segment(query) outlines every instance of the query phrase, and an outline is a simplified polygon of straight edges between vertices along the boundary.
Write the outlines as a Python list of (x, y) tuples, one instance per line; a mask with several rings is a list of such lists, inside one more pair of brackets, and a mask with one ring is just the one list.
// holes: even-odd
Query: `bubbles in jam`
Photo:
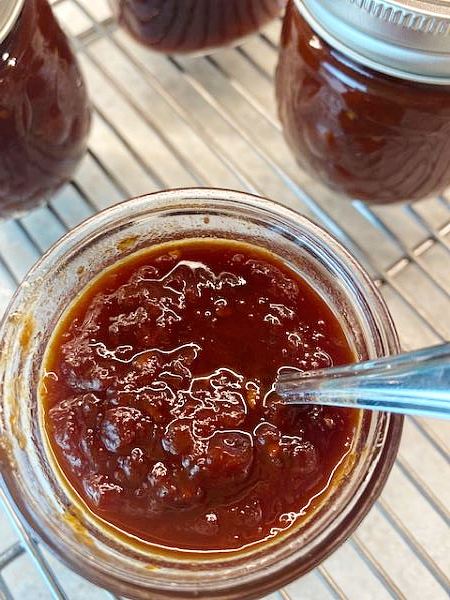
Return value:
[(45, 357), (41, 387), (45, 426), (55, 458), (73, 488), (95, 515), (142, 540), (171, 548), (214, 551), (235, 549), (266, 540), (310, 514), (349, 453), (359, 415), (356, 411), (321, 407), (284, 407), (273, 390), (277, 375), (283, 370), (306, 370), (351, 362), (355, 359), (335, 315), (305, 281), (269, 252), (247, 244), (216, 240), (193, 240), (163, 245), (136, 254), (106, 270), (77, 297), (59, 323)]

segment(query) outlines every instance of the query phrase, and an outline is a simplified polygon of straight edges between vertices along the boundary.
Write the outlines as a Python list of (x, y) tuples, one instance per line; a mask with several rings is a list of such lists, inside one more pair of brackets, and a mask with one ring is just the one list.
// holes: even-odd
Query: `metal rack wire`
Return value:
[[(18, 282), (41, 253), (69, 229), (95, 211), (126, 198), (162, 188), (201, 185), (235, 188), (261, 193), (294, 208), (330, 229), (366, 266), (387, 300), (406, 350), (421, 347), (450, 338), (450, 195), (412, 204), (379, 208), (343, 202), (299, 170), (285, 146), (276, 116), (272, 80), (276, 60), (280, 23), (276, 22), (239, 48), (224, 50), (206, 58), (165, 57), (147, 52), (115, 27), (106, 0), (53, 0), (54, 10), (73, 41), (89, 85), (95, 112), (89, 151), (72, 183), (59, 192), (50, 203), (19, 220), (0, 224), (0, 313), (4, 309)], [(352, 538), (317, 570), (273, 595), (268, 600), (396, 598), (441, 600), (448, 597), (450, 568), (449, 512), (450, 484), (447, 443), (450, 427), (439, 421), (409, 418), (406, 422), (400, 453), (384, 494)], [(8, 506), (7, 499), (0, 496), (6, 510), (0, 509), (0, 600), (35, 600), (51, 598), (74, 600), (114, 597), (73, 575), (28, 535)]]

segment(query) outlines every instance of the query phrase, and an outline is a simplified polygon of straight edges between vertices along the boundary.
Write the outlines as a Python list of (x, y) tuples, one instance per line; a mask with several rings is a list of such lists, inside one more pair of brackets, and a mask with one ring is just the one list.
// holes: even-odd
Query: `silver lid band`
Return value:
[[(450, 85), (450, 2), (444, 6), (441, 2), (410, 0), (394, 0), (377, 2), (364, 0), (294, 0), (299, 11), (315, 32), (329, 44), (350, 58), (370, 68), (391, 76), (423, 83), (442, 85)], [(397, 6), (397, 12), (389, 11), (388, 6)], [(432, 13), (423, 7), (432, 7), (437, 11)], [(413, 2), (415, 7), (413, 12), (408, 8)]]

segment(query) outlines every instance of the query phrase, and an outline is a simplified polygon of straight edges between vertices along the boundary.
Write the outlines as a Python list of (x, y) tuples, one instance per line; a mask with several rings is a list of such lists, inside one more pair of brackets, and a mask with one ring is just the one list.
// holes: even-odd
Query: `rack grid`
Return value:
[[(69, 229), (96, 211), (132, 196), (172, 187), (207, 186), (241, 189), (271, 197), (324, 225), (364, 264), (382, 292), (393, 314), (404, 349), (415, 349), (450, 339), (450, 194), (409, 205), (374, 207), (343, 201), (300, 170), (285, 145), (276, 113), (272, 82), (281, 22), (275, 21), (259, 35), (248, 39), (242, 46), (201, 58), (171, 57), (149, 53), (115, 26), (106, 0), (52, 0), (52, 4), (60, 22), (72, 40), (88, 82), (94, 106), (94, 118), (89, 150), (72, 182), (55, 195), (49, 203), (18, 220), (0, 223), (0, 315), (4, 310), (15, 288), (35, 260)], [(384, 492), (357, 532), (316, 570), (265, 600), (354, 600), (396, 598), (432, 600), (447, 599), (450, 589), (450, 539), (449, 530), (450, 478), (448, 441), (450, 432), (448, 422), (407, 417), (399, 455)], [(85, 600), (116, 598), (111, 594), (89, 584), (63, 566), (24, 530), (4, 496), (0, 498), (0, 600)]]

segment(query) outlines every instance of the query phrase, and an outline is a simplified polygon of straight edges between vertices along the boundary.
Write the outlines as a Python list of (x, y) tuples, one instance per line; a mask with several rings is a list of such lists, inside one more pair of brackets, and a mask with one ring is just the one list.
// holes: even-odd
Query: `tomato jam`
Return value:
[(90, 122), (90, 108), (83, 79), (66, 37), (55, 19), (47, 0), (26, 0), (17, 21), (0, 46), (0, 218), (16, 216), (32, 208), (47, 198), (60, 186), (69, 179), (85, 151)]
[(112, 3), (119, 22), (139, 41), (155, 50), (167, 53), (190, 53), (228, 45), (245, 36), (255, 32), (279, 14), (285, 4), (285, 0), (113, 0)]
[(353, 362), (355, 357), (334, 314), (304, 279), (267, 251), (242, 243), (220, 240), (190, 240), (162, 245), (135, 254), (104, 271), (76, 298), (57, 326), (43, 363), (42, 396), (45, 429), (57, 462), (77, 494), (96, 515), (121, 530), (153, 544), (183, 550), (232, 550), (266, 540), (311, 514), (329, 488), (339, 480), (339, 467), (350, 453), (359, 418), (359, 411), (319, 407), (285, 407), (273, 390), (280, 371), (313, 369)]
[(431, 85), (388, 76), (357, 63), (332, 47), (311, 29), (291, 0), (288, 5), (283, 28), (276, 84), (279, 112), (286, 138), (299, 164), (330, 187), (353, 199), (382, 203), (421, 199), (442, 191), (450, 182), (450, 85)]

